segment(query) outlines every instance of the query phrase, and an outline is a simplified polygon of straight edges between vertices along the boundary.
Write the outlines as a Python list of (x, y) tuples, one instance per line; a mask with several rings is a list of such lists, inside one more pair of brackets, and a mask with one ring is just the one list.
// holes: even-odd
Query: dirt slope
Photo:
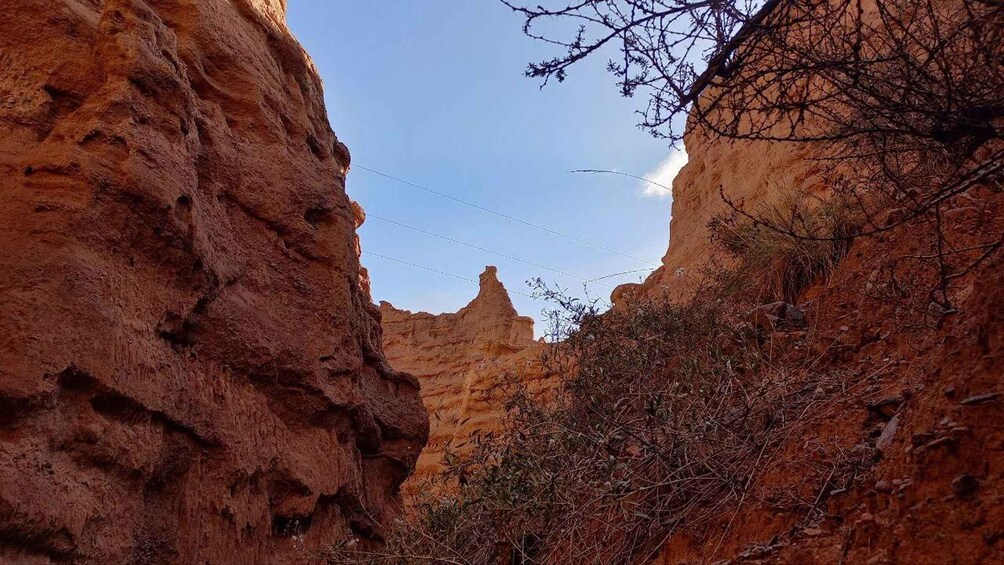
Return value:
[[(658, 563), (774, 563), (967, 564), (1004, 562), (1004, 377), (1001, 367), (1004, 360), (1004, 262), (999, 255), (956, 281), (950, 296), (957, 311), (942, 318), (923, 308), (927, 301), (923, 291), (936, 281), (928, 263), (904, 259), (928, 254), (934, 243), (927, 236), (933, 218), (920, 218), (881, 237), (858, 240), (830, 279), (807, 290), (802, 297), (810, 328), (806, 335), (783, 335), (784, 348), (808, 348), (819, 357), (813, 371), (830, 375), (817, 388), (819, 401), (779, 451), (761, 461), (746, 501), (701, 531), (686, 531), (674, 537)], [(1004, 232), (1004, 199), (999, 191), (985, 186), (946, 207), (945, 215), (953, 221), (947, 234), (954, 248), (966, 249)]]

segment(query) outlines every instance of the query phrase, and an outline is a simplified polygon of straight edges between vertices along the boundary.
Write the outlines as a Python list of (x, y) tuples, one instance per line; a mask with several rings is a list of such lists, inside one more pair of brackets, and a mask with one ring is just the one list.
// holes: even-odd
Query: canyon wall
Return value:
[[(857, 238), (828, 275), (816, 278), (798, 297), (809, 327), (769, 339), (773, 355), (812, 350), (811, 362), (793, 370), (830, 376), (811, 393), (817, 398), (807, 416), (750, 471), (739, 503), (698, 526), (676, 530), (655, 562), (661, 565), (703, 563), (764, 564), (849, 563), (885, 564), (1004, 563), (1004, 411), (1001, 364), (1004, 359), (1004, 295), (1000, 284), (1004, 263), (1000, 253), (979, 254), (997, 245), (1004, 228), (1004, 199), (999, 172), (954, 198), (945, 199), (937, 213), (923, 214), (874, 236)], [(823, 196), (827, 190), (819, 162), (821, 145), (716, 139), (697, 129), (685, 138), (689, 161), (674, 181), (671, 238), (662, 266), (640, 285), (623, 285), (614, 292), (618, 306), (657, 297), (682, 298), (703, 276), (714, 260), (709, 220), (730, 210), (721, 193), (750, 210), (794, 191)], [(946, 314), (932, 301), (937, 287), (937, 232), (954, 255), (945, 264), (952, 277), (946, 293), (953, 306)], [(1001, 149), (998, 141), (973, 156), (979, 158)], [(917, 186), (922, 193), (938, 186)]]
[[(829, 376), (811, 392), (815, 399), (800, 423), (750, 471), (741, 501), (697, 527), (676, 530), (656, 562), (660, 565), (724, 562), (735, 564), (800, 564), (849, 563), (885, 564), (1004, 563), (1004, 408), (1000, 365), (1004, 360), (1004, 293), (999, 282), (1004, 274), (1004, 261), (998, 253), (953, 280), (950, 295), (956, 310), (944, 317), (926, 316), (915, 305), (930, 306), (925, 294), (935, 282), (933, 263), (907, 260), (932, 254), (932, 217), (922, 217), (875, 237), (858, 238), (830, 276), (805, 290), (801, 301), (809, 331), (791, 332), (770, 342), (775, 356), (787, 351), (812, 351), (812, 361), (793, 370)], [(990, 182), (944, 204), (946, 240), (956, 249), (978, 248), (1004, 232), (1004, 196)], [(741, 146), (729, 144), (729, 152), (742, 159)], [(682, 244), (681, 248), (699, 249), (703, 242)], [(716, 194), (715, 186), (703, 186), (707, 197)], [(677, 234), (676, 243), (690, 236)], [(759, 188), (747, 185), (750, 195)], [(965, 268), (960, 260), (952, 268)]]
[(350, 535), (366, 543), (380, 535), (375, 522), (392, 506), (426, 439), (428, 424), (414, 377), (389, 369), (382, 352), (378, 312), (362, 285), (354, 229), (359, 219), (343, 189), (350, 156), (327, 123), (319, 78), (311, 62), (284, 25), (285, 0), (13, 0), (0, 14), (0, 393), (0, 563), (302, 563), (319, 547)]
[(749, 209), (756, 209), (757, 205), (796, 190), (808, 194), (825, 191), (818, 164), (812, 161), (814, 147), (810, 144), (779, 143), (764, 141), (733, 141), (719, 139), (695, 127), (684, 139), (689, 161), (673, 180), (673, 198), (668, 249), (661, 261), (662, 265), (641, 283), (630, 283), (618, 286), (611, 299), (618, 304), (645, 299), (678, 298), (686, 295), (701, 278), (714, 259), (709, 224), (713, 218), (731, 211), (721, 194)]
[(505, 288), (498, 279), (496, 268), (489, 266), (480, 277), (480, 289), (476, 298), (458, 312), (435, 315), (423, 312), (414, 313), (397, 309), (387, 302), (381, 302), (384, 350), (392, 366), (416, 376), (420, 381), (423, 400), (430, 415), (430, 439), (416, 466), (415, 479), (429, 478), (443, 469), (442, 458), (448, 449), (461, 450), (476, 431), (498, 431), (501, 424), (501, 408), (493, 401), (492, 392), (498, 389), (499, 379), (505, 372), (513, 373), (532, 387), (543, 387), (545, 371), (540, 362), (545, 345), (533, 339), (533, 318), (518, 315)]

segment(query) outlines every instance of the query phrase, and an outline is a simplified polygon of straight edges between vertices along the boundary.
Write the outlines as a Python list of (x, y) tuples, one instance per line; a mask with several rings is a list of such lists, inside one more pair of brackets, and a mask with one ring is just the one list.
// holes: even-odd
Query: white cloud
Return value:
[(673, 180), (680, 171), (688, 162), (688, 156), (685, 150), (674, 149), (667, 158), (662, 161), (656, 168), (643, 176), (652, 182), (641, 181), (640, 195), (644, 197), (659, 198), (668, 198), (672, 196), (671, 190), (666, 189), (672, 187)]

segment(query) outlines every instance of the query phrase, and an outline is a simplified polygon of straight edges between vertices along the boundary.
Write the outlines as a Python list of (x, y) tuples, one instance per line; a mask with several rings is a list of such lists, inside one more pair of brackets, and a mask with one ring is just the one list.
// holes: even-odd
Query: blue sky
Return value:
[[(539, 89), (539, 83), (522, 76), (526, 63), (557, 54), (521, 34), (521, 19), (495, 0), (407, 0), (353, 1), (289, 0), (288, 25), (313, 58), (322, 76), (329, 119), (339, 138), (349, 146), (355, 166), (347, 178), (347, 191), (371, 216), (360, 230), (364, 265), (370, 270), (374, 300), (386, 300), (401, 308), (433, 312), (456, 311), (476, 295), (476, 284), (377, 257), (368, 251), (475, 280), (486, 264), (498, 265), (500, 278), (510, 291), (529, 292), (524, 281), (539, 276), (582, 295), (582, 281), (374, 219), (380, 217), (589, 279), (659, 264), (667, 246), (671, 198), (639, 181), (614, 175), (568, 174), (572, 169), (599, 168), (646, 176), (667, 185), (686, 158), (635, 126), (643, 99), (622, 99), (599, 58), (573, 70), (566, 82)], [(640, 262), (549, 234), (372, 174), (360, 165), (648, 261)], [(616, 283), (638, 281), (640, 273), (589, 284), (591, 294), (606, 299)], [(520, 313), (537, 317), (545, 305), (515, 293), (512, 300)]]

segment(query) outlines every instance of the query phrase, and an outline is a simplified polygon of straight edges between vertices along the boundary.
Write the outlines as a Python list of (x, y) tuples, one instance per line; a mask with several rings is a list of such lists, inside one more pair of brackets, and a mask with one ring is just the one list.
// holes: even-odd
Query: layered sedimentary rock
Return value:
[(13, 0), (0, 13), (0, 360), (0, 563), (301, 563), (317, 548), (349, 535), (368, 539), (426, 442), (427, 422), (415, 379), (390, 369), (383, 358), (377, 311), (360, 283), (353, 208), (343, 189), (350, 156), (327, 124), (319, 79), (311, 62), (284, 26), (284, 0)]
[(491, 394), (497, 389), (502, 375), (509, 373), (535, 387), (542, 385), (544, 373), (540, 358), (544, 345), (533, 340), (533, 319), (518, 315), (505, 288), (497, 277), (496, 268), (489, 266), (480, 277), (480, 290), (476, 298), (458, 312), (435, 315), (424, 312), (415, 313), (397, 309), (387, 302), (381, 302), (384, 350), (392, 366), (416, 376), (420, 380), (423, 400), (430, 415), (430, 440), (418, 461), (415, 475), (417, 479), (428, 477), (442, 470), (442, 457), (449, 448), (461, 449), (476, 431), (497, 431), (501, 423), (502, 410)]

